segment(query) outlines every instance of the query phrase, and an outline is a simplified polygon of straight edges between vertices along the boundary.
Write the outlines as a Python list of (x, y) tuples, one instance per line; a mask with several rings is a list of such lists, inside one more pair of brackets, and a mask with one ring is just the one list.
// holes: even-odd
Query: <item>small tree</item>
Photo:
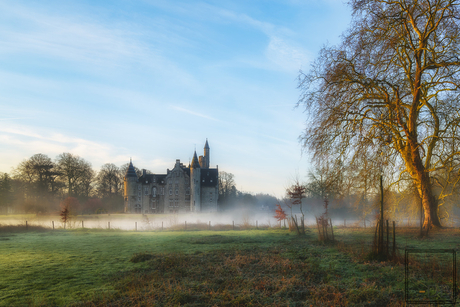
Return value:
[(292, 209), (291, 212), (291, 217), (292, 221), (296, 227), (298, 234), (305, 234), (305, 229), (304, 220), (305, 216), (303, 211), (302, 200), (305, 196), (306, 188), (302, 185), (300, 184), (298, 180), (296, 180), (296, 182), (291, 187), (287, 189), (287, 195), (290, 200), (291, 200), (291, 204), (292, 206), (297, 205), (299, 205), (300, 211), (302, 215), (301, 224), (301, 228), (299, 228), (299, 226), (297, 222), (292, 215)]
[(281, 222), (281, 221), (286, 219), (287, 217), (286, 213), (285, 212), (282, 208), (280, 204), (276, 204), (275, 214), (274, 218), (278, 220), (277, 221)]
[(66, 228), (66, 224), (71, 218), (71, 213), (75, 211), (79, 206), (79, 203), (77, 199), (73, 197), (67, 197), (66, 199), (61, 202), (61, 209), (60, 213), (61, 219), (64, 224), (64, 229)]

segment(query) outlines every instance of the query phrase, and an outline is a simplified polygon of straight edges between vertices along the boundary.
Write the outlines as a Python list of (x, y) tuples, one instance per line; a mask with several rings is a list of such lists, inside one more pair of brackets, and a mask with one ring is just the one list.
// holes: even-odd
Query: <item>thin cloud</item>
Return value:
[(180, 107), (176, 106), (172, 106), (173, 109), (178, 111), (183, 112), (196, 116), (211, 120), (215, 121), (219, 121), (218, 119), (211, 117), (201, 113), (196, 112)]

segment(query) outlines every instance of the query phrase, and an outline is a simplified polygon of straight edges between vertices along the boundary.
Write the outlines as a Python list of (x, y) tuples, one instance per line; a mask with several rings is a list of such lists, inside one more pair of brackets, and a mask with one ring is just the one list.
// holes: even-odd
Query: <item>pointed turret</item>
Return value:
[(191, 165), (192, 170), (193, 169), (200, 168), (200, 166), (199, 161), (195, 150)]
[(131, 160), (130, 159), (130, 163), (127, 170), (126, 175), (125, 173), (125, 178), (133, 177), (137, 178), (137, 174)]
[(209, 168), (210, 166), (210, 149), (207, 138), (206, 141), (204, 148), (203, 166), (203, 168)]
[(195, 212), (201, 212), (201, 188), (200, 183), (201, 173), (201, 169), (197, 155), (195, 150), (190, 169), (190, 186), (191, 190), (190, 205), (190, 211)]
[(126, 173), (124, 177), (124, 194), (123, 192), (124, 200), (124, 211), (128, 213), (129, 212), (134, 212), (135, 195), (136, 191), (136, 186), (138, 179), (138, 177), (134, 167), (132, 163), (132, 160), (130, 158), (130, 162)]

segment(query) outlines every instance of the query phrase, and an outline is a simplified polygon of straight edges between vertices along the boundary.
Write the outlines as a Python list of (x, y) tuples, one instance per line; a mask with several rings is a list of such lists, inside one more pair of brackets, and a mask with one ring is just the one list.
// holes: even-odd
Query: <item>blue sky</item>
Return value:
[(176, 158), (188, 164), (195, 148), (200, 155), (207, 137), (211, 148), (211, 165), (234, 175), (238, 190), (283, 196), (284, 190), (297, 175), (303, 181), (310, 167), (308, 155), (302, 155), (298, 138), (307, 123), (301, 109), (294, 109), (299, 93), (296, 80), (300, 69), (307, 70), (323, 44), (336, 44), (350, 21), (350, 9), (341, 0), (190, 1), (83, 1), (16, 1), (0, 1), (0, 172), (9, 172), (23, 160), (37, 153), (46, 154), (52, 158), (63, 152), (71, 152), (89, 161), (96, 170), (104, 163), (125, 164), (131, 156), (135, 165), (160, 174), (173, 167)]

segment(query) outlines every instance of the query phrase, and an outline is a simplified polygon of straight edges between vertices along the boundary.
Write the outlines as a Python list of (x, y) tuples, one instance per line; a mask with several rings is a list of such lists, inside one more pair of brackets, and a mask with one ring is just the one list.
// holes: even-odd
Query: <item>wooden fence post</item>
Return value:
[(137, 222), (135, 222), (135, 231), (137, 231)]
[(54, 221), (52, 221), (52, 227), (54, 231)]
[(110, 231), (110, 220), (108, 223), (108, 228)]
[(387, 255), (389, 255), (389, 222), (390, 221), (386, 220), (387, 232)]
[(395, 255), (395, 221), (393, 221), (393, 255)]
[(334, 240), (334, 235), (333, 231), (332, 220), (330, 219), (331, 230), (332, 240), (333, 242)]
[(258, 229), (258, 221), (256, 219), (256, 229)]
[(28, 222), (27, 221), (25, 222), (26, 230), (28, 230)]

